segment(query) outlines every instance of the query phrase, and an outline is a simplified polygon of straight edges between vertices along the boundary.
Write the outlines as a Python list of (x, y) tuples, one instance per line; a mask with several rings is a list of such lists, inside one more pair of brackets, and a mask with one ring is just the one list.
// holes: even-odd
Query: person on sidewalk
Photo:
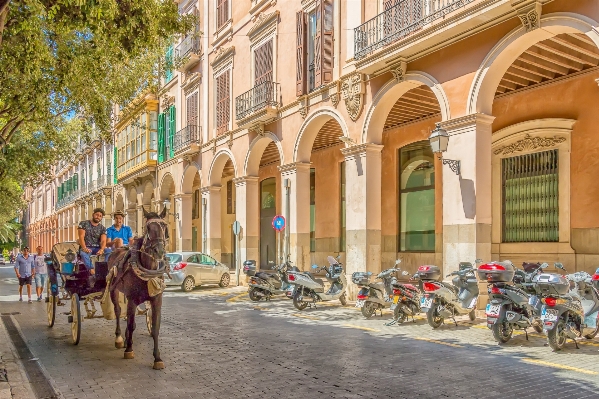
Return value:
[(106, 228), (100, 223), (105, 214), (104, 210), (100, 208), (93, 209), (92, 219), (81, 221), (78, 226), (78, 242), (80, 246), (80, 255), (85, 265), (89, 270), (91, 275), (95, 274), (90, 255), (102, 255), (106, 247)]
[(31, 296), (31, 281), (32, 277), (35, 273), (35, 268), (34, 261), (33, 257), (29, 255), (29, 248), (25, 246), (22, 253), (17, 256), (15, 265), (15, 269), (16, 275), (19, 281), (19, 294), (20, 298), (19, 301), (22, 301), (22, 294), (23, 286), (26, 285), (27, 287), (28, 299), (28, 303), (32, 303)]
[(131, 228), (128, 226), (124, 225), (124, 213), (118, 209), (113, 215), (114, 224), (107, 229), (107, 248), (105, 252), (106, 254), (106, 262), (108, 262), (108, 259), (113, 249), (119, 248), (123, 246), (128, 246), (133, 236)]
[(48, 277), (48, 270), (47, 265), (45, 261), (45, 256), (43, 252), (43, 248), (40, 244), (36, 249), (38, 254), (34, 255), (35, 273), (35, 281), (37, 297), (37, 301), (41, 303), (43, 290), (46, 285)]

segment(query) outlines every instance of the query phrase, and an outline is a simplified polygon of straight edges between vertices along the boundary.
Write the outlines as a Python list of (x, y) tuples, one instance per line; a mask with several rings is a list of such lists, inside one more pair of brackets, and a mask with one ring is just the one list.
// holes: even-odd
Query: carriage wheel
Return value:
[(50, 282), (48, 282), (47, 287), (47, 309), (48, 323), (48, 327), (53, 327), (55, 320), (56, 312), (57, 300), (56, 296), (53, 295), (51, 290), (51, 286)]
[(73, 344), (76, 345), (80, 342), (81, 328), (81, 318), (79, 298), (78, 294), (74, 293), (71, 297), (71, 314), (72, 318), (71, 329)]
[(150, 335), (151, 337), (152, 333), (152, 309), (148, 302), (147, 304), (146, 302), (146, 311), (145, 315), (146, 319), (146, 324), (148, 332)]

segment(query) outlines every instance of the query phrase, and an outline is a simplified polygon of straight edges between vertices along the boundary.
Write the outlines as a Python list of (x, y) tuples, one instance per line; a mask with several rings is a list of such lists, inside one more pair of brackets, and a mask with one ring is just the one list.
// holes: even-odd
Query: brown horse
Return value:
[[(160, 215), (154, 212), (149, 213), (144, 210), (146, 221), (145, 229), (141, 243), (136, 242), (130, 251), (139, 251), (139, 258), (138, 267), (134, 269), (126, 259), (123, 266), (112, 279), (110, 290), (110, 295), (114, 308), (116, 318), (115, 347), (122, 348), (126, 346), (124, 354), (125, 359), (134, 359), (133, 344), (133, 333), (135, 329), (135, 318), (137, 306), (149, 300), (151, 307), (152, 326), (151, 330), (154, 343), (154, 369), (164, 369), (164, 363), (161, 359), (158, 344), (158, 339), (160, 327), (162, 299), (162, 292), (151, 297), (147, 279), (154, 277), (162, 277), (166, 263), (164, 262), (166, 241), (168, 237), (166, 224), (163, 219), (166, 214), (166, 207)], [(124, 344), (121, 334), (120, 324), (121, 308), (118, 300), (119, 292), (123, 293), (127, 299), (127, 325)], [(120, 250), (114, 252), (110, 259), (111, 267), (118, 262)]]

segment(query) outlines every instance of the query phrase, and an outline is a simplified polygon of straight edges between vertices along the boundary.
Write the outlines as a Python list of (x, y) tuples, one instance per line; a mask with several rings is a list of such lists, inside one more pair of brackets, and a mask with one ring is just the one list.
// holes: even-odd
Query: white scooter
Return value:
[(330, 301), (338, 299), (344, 307), (347, 303), (346, 293), (347, 283), (345, 274), (342, 266), (335, 257), (329, 256), (328, 259), (330, 265), (327, 269), (327, 266), (319, 267), (313, 264), (312, 269), (316, 272), (324, 270), (326, 278), (331, 284), (329, 289), (325, 294), (323, 280), (318, 278), (314, 278), (311, 273), (305, 272), (288, 272), (288, 279), (290, 283), (295, 285), (295, 291), (293, 299), (294, 306), (299, 310), (303, 310), (308, 306), (312, 307), (319, 301)]

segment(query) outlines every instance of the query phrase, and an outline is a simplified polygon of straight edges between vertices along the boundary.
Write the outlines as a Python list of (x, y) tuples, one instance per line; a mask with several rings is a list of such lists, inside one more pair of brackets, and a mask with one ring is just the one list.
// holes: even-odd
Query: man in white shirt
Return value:
[(46, 285), (48, 277), (48, 270), (47, 265), (45, 262), (45, 257), (43, 253), (43, 248), (41, 245), (36, 248), (38, 254), (34, 255), (35, 275), (34, 277), (35, 279), (37, 297), (37, 301), (41, 303), (43, 290)]

